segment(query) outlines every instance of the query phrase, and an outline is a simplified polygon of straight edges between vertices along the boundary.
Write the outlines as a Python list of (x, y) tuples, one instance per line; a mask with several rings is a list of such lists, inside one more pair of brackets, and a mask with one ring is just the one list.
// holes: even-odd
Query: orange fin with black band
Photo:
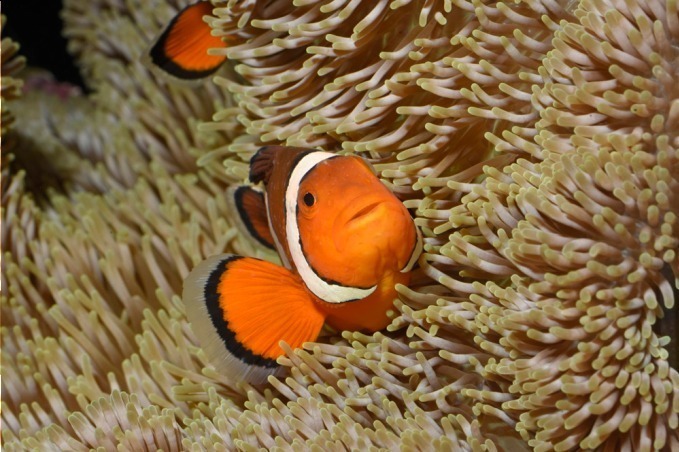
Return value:
[(201, 1), (183, 8), (172, 20), (149, 51), (150, 62), (152, 67), (159, 68), (162, 72), (181, 80), (198, 80), (215, 73), (227, 58), (224, 56), (207, 54), (209, 48), (222, 48), (226, 46), (220, 37), (212, 36), (210, 26), (202, 19), (206, 15), (212, 15), (213, 5), (208, 1)]
[(316, 340), (326, 317), (318, 308), (316, 302), (305, 288), (300, 278), (284, 268), (262, 260), (229, 254), (211, 257), (199, 264), (184, 281), (183, 299), (192, 328), (212, 364), (235, 381), (245, 380), (252, 383), (264, 383), (269, 375), (275, 375), (279, 368), (276, 359), (284, 354), (279, 342), (284, 341), (293, 349), (301, 347), (303, 343)]
[(239, 229), (251, 237), (258, 243), (271, 250), (275, 250), (275, 245), (273, 236), (268, 223), (268, 217), (265, 200), (263, 192), (256, 190), (249, 186), (245, 185), (230, 187), (227, 192), (227, 198), (233, 210), (237, 211), (238, 225)]

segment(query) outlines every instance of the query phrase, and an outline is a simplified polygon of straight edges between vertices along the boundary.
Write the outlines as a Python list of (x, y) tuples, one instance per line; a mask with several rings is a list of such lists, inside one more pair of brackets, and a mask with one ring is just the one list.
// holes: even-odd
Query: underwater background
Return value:
[[(92, 448), (135, 450), (445, 449), (484, 450), (679, 449), (679, 354), (676, 344), (679, 226), (679, 7), (676, 0), (529, 0), (502, 2), (455, 0), (214, 1), (213, 31), (232, 42), (224, 51), (230, 61), (217, 76), (195, 85), (177, 85), (150, 71), (142, 60), (152, 41), (186, 1), (150, 0), (63, 0), (64, 37), (86, 87), (78, 89), (27, 65), (18, 42), (2, 35), (2, 441), (7, 451), (29, 449), (88, 450)], [(183, 277), (204, 257), (224, 252), (272, 258), (239, 232), (225, 198), (226, 189), (247, 179), (249, 158), (262, 144), (283, 144), (359, 154), (372, 162), (383, 181), (412, 209), (425, 238), (425, 250), (410, 288), (401, 288), (392, 325), (375, 335), (325, 332), (316, 344), (287, 352), (285, 376), (258, 387), (228, 380), (211, 368), (187, 324), (180, 296)]]

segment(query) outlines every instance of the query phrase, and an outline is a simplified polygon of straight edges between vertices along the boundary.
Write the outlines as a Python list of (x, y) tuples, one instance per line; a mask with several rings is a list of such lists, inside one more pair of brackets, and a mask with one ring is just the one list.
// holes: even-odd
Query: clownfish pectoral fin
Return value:
[(183, 298), (188, 319), (196, 336), (211, 362), (218, 369), (236, 381), (245, 380), (252, 383), (264, 383), (269, 375), (276, 374), (279, 368), (276, 359), (285, 353), (278, 343), (285, 341), (291, 348), (300, 348), (302, 344), (316, 339), (324, 323), (325, 317), (298, 277), (283, 267), (257, 259), (228, 254), (210, 257), (195, 267), (184, 281)]
[(268, 217), (264, 195), (261, 191), (256, 190), (249, 186), (245, 185), (230, 187), (227, 192), (227, 200), (234, 211), (238, 213), (237, 218), (237, 224), (241, 232), (252, 238), (258, 243), (271, 250), (276, 250), (275, 245), (271, 230), (268, 221)]
[(225, 44), (220, 37), (212, 36), (210, 26), (203, 20), (203, 16), (212, 14), (213, 6), (209, 1), (200, 1), (182, 9), (172, 20), (153, 45), (148, 53), (148, 62), (152, 69), (160, 69), (161, 73), (172, 76), (174, 78), (185, 81), (202, 79), (216, 72), (225, 60), (226, 56), (212, 55), (208, 54), (208, 48), (224, 48)]

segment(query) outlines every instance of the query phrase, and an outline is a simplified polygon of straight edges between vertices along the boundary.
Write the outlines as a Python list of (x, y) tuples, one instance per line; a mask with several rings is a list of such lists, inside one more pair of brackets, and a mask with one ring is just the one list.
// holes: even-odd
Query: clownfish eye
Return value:
[(309, 207), (313, 206), (315, 202), (315, 198), (314, 195), (308, 192), (304, 195), (303, 199), (304, 203)]

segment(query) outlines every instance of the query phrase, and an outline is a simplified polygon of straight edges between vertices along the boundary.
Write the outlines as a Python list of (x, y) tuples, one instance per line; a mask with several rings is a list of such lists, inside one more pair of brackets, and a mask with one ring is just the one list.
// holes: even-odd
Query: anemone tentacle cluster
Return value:
[[(376, 448), (494, 450), (679, 449), (679, 353), (676, 345), (679, 224), (679, 16), (677, 0), (613, 0), (484, 2), (462, 0), (214, 1), (213, 33), (229, 37), (228, 64), (215, 78), (195, 87), (175, 86), (149, 71), (140, 60), (149, 43), (185, 1), (65, 0), (65, 32), (92, 94), (74, 94), (65, 101), (47, 91), (19, 93), (12, 69), (22, 65), (13, 44), (2, 40), (3, 162), (11, 153), (15, 162), (3, 168), (2, 362), (3, 366), (2, 434), (6, 449), (49, 448), (276, 449), (320, 447), (324, 450)], [(411, 288), (400, 287), (392, 325), (373, 335), (328, 332), (304, 349), (286, 351), (286, 376), (257, 387), (225, 379), (210, 366), (185, 320), (180, 294), (182, 277), (204, 257), (223, 252), (267, 256), (238, 233), (224, 195), (228, 185), (246, 180), (250, 155), (262, 144), (284, 144), (360, 154), (372, 162), (385, 183), (412, 209), (425, 237), (425, 252)], [(39, 183), (30, 160), (43, 157), (38, 172), (51, 174), (49, 188)], [(5, 103), (17, 119), (10, 129)]]
[[(3, 38), (0, 51), (1, 74), (2, 80), (0, 91), (0, 97), (2, 100), (1, 111), (1, 135), (3, 138), (3, 146), (7, 148), (11, 147), (6, 138), (11, 127), (15, 120), (14, 116), (6, 103), (20, 96), (21, 94), (22, 81), (16, 77), (16, 74), (22, 70), (25, 65), (25, 58), (18, 55), (19, 45), (10, 38)], [(0, 25), (0, 31), (5, 27), (6, 17), (2, 15)]]

